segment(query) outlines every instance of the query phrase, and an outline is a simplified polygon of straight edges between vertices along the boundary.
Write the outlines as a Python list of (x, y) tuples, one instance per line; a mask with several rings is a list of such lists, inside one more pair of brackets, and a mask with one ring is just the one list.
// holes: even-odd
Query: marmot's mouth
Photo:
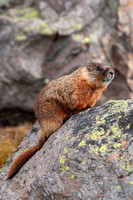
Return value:
[(108, 74), (108, 76), (105, 80), (104, 78), (104, 82), (108, 82), (107, 83), (111, 81), (112, 81), (112, 80), (114, 77), (114, 72), (112, 71), (111, 70)]

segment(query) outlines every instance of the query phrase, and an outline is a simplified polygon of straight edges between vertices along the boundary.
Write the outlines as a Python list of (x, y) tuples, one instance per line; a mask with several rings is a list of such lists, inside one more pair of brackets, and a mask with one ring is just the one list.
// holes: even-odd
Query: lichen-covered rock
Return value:
[(10, 157), (1, 171), (0, 182), (0, 199), (5, 200), (9, 199), (14, 200), (20, 199), (25, 200), (52, 199), (59, 200), (57, 199), (92, 200), (129, 200), (133, 199), (133, 100), (128, 100), (126, 101), (111, 101), (100, 107), (94, 107), (71, 117), (63, 126), (50, 137), (41, 150), (36, 153), (21, 169), (12, 180), (5, 181), (6, 176), (9, 166), (12, 162), (19, 154), (37, 143), (39, 125), (36, 123), (21, 144), (17, 151)]
[[(131, 98), (133, 94), (132, 68), (133, 64), (133, 43), (132, 45), (133, 37), (132, 31), (133, 23), (133, 5), (132, 0), (123, 1), (125, 0), (94, 0), (81, 0), (83, 1), (75, 0), (68, 1), (62, 0), (58, 1), (44, 0), (26, 0), (0, 0), (0, 59), (1, 63), (0, 68), (0, 110), (4, 108), (19, 108), (30, 111), (33, 110), (33, 103), (37, 94), (42, 87), (51, 80), (69, 72), (73, 69), (86, 63), (91, 60), (111, 64), (113, 63), (114, 67), (118, 73), (113, 82), (100, 100), (100, 104), (107, 101), (109, 99), (124, 99)], [(113, 49), (115, 43), (116, 45), (123, 48), (125, 53), (121, 55)], [(112, 58), (110, 55), (110, 49), (113, 56)], [(124, 71), (128, 72), (123, 77)]]

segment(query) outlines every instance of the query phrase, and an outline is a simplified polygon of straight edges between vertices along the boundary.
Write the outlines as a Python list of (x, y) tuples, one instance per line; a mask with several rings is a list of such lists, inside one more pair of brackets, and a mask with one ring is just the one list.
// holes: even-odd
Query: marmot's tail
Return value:
[(36, 152), (40, 149), (41, 149), (41, 148), (45, 142), (46, 141), (39, 140), (38, 144), (32, 148), (19, 155), (12, 164), (10, 168), (8, 173), (7, 178), (8, 179), (12, 178), (20, 169)]

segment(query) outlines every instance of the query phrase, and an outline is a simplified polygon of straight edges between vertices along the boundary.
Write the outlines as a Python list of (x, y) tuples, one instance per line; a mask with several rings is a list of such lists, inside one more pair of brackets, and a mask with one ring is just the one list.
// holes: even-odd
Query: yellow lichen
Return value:
[(65, 147), (63, 151), (64, 154), (68, 153), (68, 147)]
[(130, 124), (128, 124), (126, 128), (126, 129), (130, 129)]
[(86, 141), (84, 140), (82, 140), (79, 144), (79, 146), (85, 146), (86, 145)]
[(115, 143), (114, 146), (114, 148), (118, 148), (123, 144), (119, 143)]
[(75, 30), (81, 30), (82, 28), (82, 24), (76, 24), (74, 27)]
[(89, 43), (90, 42), (90, 38), (89, 37), (85, 37), (84, 40), (85, 43)]
[(66, 139), (67, 140), (71, 137), (69, 136), (67, 136)]
[(47, 28), (48, 26), (45, 22), (41, 22), (40, 25), (42, 28)]
[(71, 176), (72, 179), (76, 177), (75, 176), (73, 173)]
[(100, 152), (106, 154), (107, 152), (107, 144), (102, 146), (101, 146), (99, 150)]
[(129, 161), (127, 161), (127, 166), (126, 170), (130, 173), (131, 171), (131, 167), (129, 163)]
[(118, 185), (115, 187), (120, 190), (122, 188), (120, 187), (122, 186)]
[(133, 185), (133, 181), (130, 181), (129, 184)]
[(18, 41), (23, 41), (27, 39), (26, 35), (17, 35), (15, 39)]
[(44, 34), (49, 35), (53, 34), (54, 31), (53, 30), (48, 28), (44, 28), (41, 32)]
[(15, 10), (17, 15), (20, 17), (23, 17), (25, 19), (30, 19), (34, 18), (38, 16), (38, 10), (34, 8), (32, 8), (28, 7), (30, 8), (18, 9)]
[(62, 171), (69, 170), (69, 166), (65, 165), (61, 165), (63, 166), (59, 169)]
[(101, 136), (105, 134), (105, 133), (104, 129), (100, 127), (100, 129), (99, 131), (97, 126), (96, 128), (94, 128), (91, 135), (91, 139), (97, 141), (100, 135)]
[(74, 40), (79, 41), (80, 41), (81, 37), (81, 35), (79, 34), (74, 34), (73, 37)]
[(60, 163), (63, 164), (64, 164), (65, 160), (65, 156), (64, 155), (60, 157)]
[(99, 165), (98, 168), (103, 168), (105, 166), (103, 165)]

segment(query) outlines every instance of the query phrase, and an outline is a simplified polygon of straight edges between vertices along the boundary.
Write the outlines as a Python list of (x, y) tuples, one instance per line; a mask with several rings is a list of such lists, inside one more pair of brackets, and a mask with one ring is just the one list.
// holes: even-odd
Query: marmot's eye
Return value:
[(97, 71), (102, 71), (102, 69), (99, 65), (97, 68)]
[(88, 66), (88, 70), (90, 70), (90, 66)]

